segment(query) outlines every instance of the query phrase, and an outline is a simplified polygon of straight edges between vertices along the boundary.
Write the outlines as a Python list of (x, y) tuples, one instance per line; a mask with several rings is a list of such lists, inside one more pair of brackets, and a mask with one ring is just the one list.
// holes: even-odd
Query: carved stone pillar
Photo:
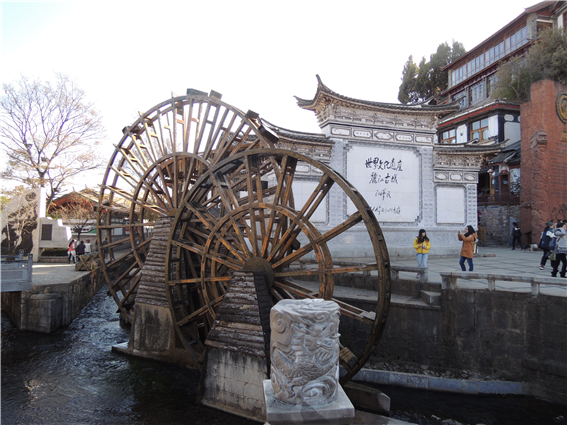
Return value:
[(529, 233), (531, 237), (528, 243), (535, 243), (539, 242), (539, 235), (532, 235), (532, 229), (543, 229), (547, 220), (551, 217), (551, 204), (548, 195), (549, 188), (548, 181), (549, 175), (548, 171), (547, 133), (543, 130), (533, 134), (530, 140), (531, 162), (531, 168), (530, 172), (531, 202), (523, 202), (521, 212), (521, 222), (523, 233)]
[(320, 299), (306, 299), (304, 300), (282, 300), (272, 308), (270, 316), (271, 332), (270, 358), (271, 362), (271, 380), (264, 380), (267, 420), (272, 425), (296, 424), (323, 425), (339, 425), (351, 423), (355, 415), (354, 407), (338, 382), (339, 338), (338, 332), (340, 311), (337, 303)]
[(339, 335), (338, 331), (340, 311), (337, 303), (320, 299), (307, 300), (282, 300), (272, 308), (270, 317), (271, 329), (271, 381), (276, 395), (282, 402), (304, 405), (326, 403), (335, 398), (338, 381)]

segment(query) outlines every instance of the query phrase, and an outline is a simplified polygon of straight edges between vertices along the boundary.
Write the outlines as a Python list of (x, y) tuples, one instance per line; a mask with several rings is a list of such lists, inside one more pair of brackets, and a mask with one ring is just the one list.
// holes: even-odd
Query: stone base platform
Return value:
[(267, 424), (272, 425), (285, 425), (294, 424), (317, 425), (345, 425), (353, 423), (355, 416), (355, 409), (341, 386), (337, 386), (337, 396), (333, 402), (329, 403), (309, 406), (288, 404), (281, 401), (277, 398), (273, 390), (271, 380), (263, 380), (266, 408)]

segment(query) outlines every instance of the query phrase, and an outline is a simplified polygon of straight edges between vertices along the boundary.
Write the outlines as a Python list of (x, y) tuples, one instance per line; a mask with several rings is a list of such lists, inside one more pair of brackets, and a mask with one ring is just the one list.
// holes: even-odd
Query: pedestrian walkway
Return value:
[[(500, 274), (520, 276), (532, 276), (544, 278), (551, 278), (551, 266), (548, 260), (544, 270), (539, 269), (542, 251), (530, 251), (512, 250), (508, 247), (492, 247), (479, 247), (478, 252), (473, 258), (474, 272), (479, 273)], [(441, 282), (440, 272), (462, 271), (459, 264), (460, 255), (438, 257), (434, 256), (434, 246), (428, 258), (428, 281), (433, 282)], [(496, 281), (496, 289), (520, 292), (530, 292), (531, 288), (529, 283)], [(474, 289), (487, 289), (487, 281), (480, 280), (458, 279), (458, 287)], [(567, 287), (562, 287), (550, 285), (541, 285), (541, 293), (550, 295), (567, 296)], [(416, 257), (391, 257), (391, 264), (397, 266), (417, 266)], [(400, 278), (415, 278), (415, 273), (400, 272)], [(567, 279), (563, 279), (563, 283), (567, 283)]]
[(58, 284), (64, 284), (72, 282), (90, 273), (89, 271), (76, 271), (73, 263), (69, 264), (67, 262), (63, 263), (34, 263), (32, 270), (32, 286), (42, 286)]
[[(474, 272), (481, 273), (502, 274), (520, 276), (534, 276), (544, 278), (551, 278), (551, 266), (549, 260), (544, 270), (539, 269), (542, 251), (528, 251), (512, 250), (506, 247), (479, 247), (479, 253), (474, 256)], [(60, 264), (34, 263), (32, 285), (46, 285), (60, 283), (68, 283), (90, 272), (75, 271), (74, 264)], [(440, 272), (461, 271), (459, 264), (459, 255), (451, 256), (437, 256), (430, 254), (428, 261), (428, 281), (441, 283)], [(529, 283), (496, 281), (496, 289), (520, 292), (530, 292), (531, 288)], [(487, 281), (480, 280), (458, 279), (458, 287), (474, 289), (487, 289)], [(396, 266), (417, 267), (416, 257), (390, 257), (392, 265)], [(550, 285), (541, 285), (541, 293), (550, 295), (567, 296), (567, 287), (561, 287)], [(415, 273), (405, 272), (400, 272), (400, 278), (415, 278)], [(374, 262), (376, 259), (360, 259), (359, 262)]]

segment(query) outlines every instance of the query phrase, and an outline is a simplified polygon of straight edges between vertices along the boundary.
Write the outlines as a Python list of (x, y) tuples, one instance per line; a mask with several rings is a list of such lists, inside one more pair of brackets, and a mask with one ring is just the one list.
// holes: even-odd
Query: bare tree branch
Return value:
[(80, 235), (84, 233), (85, 229), (96, 225), (97, 214), (94, 207), (93, 202), (77, 193), (72, 193), (64, 205), (52, 208), (51, 212), (49, 213), (59, 219), (63, 219), (64, 224), (71, 226), (74, 232), (78, 234), (77, 238), (80, 239)]
[(2, 178), (17, 181), (31, 187), (48, 187), (47, 204), (48, 209), (56, 194), (68, 183), (69, 179), (83, 172), (101, 167), (105, 163), (97, 148), (100, 139), (104, 134), (101, 118), (91, 102), (87, 101), (84, 91), (65, 75), (57, 74), (55, 83), (31, 80), (24, 76), (14, 83), (2, 85), (5, 93), (1, 100), (0, 121), (0, 142), (4, 149), (8, 159), (7, 167), (1, 174)]

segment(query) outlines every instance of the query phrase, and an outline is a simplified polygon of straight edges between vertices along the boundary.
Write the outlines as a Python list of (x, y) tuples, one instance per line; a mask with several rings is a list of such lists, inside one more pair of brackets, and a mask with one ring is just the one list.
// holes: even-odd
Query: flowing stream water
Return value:
[[(179, 367), (111, 352), (111, 345), (128, 341), (128, 331), (120, 326), (115, 303), (103, 287), (69, 327), (49, 335), (18, 331), (2, 312), (1, 359), (1, 425), (22, 424), (82, 424), (161, 425), (194, 424), (251, 425), (255, 422), (195, 404), (200, 373)], [(378, 387), (392, 398), (392, 417), (420, 424), (454, 423), (450, 419), (466, 424), (515, 424), (536, 425), (566, 423), (567, 408), (529, 398), (478, 397), (411, 390), (393, 387)]]
[(120, 424), (124, 425), (153, 424), (213, 424), (236, 425), (257, 423), (195, 404), (195, 397), (198, 389), (199, 373), (149, 360), (141, 359), (111, 352), (111, 346), (129, 340), (129, 333), (119, 325), (116, 304), (103, 287), (69, 327), (49, 335), (29, 332), (19, 332), (7, 317), (2, 313), (1, 382), (1, 425), (16, 424)]

